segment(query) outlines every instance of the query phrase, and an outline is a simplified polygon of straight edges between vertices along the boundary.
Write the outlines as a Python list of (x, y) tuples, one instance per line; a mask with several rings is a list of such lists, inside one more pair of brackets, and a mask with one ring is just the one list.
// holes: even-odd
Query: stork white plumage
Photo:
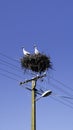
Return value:
[(36, 55), (40, 54), (40, 53), (37, 48), (38, 47), (34, 46), (35, 48), (34, 47), (34, 52)]
[(26, 51), (23, 47), (22, 50), (23, 48), (23, 53), (25, 56), (29, 56), (30, 54), (30, 52)]

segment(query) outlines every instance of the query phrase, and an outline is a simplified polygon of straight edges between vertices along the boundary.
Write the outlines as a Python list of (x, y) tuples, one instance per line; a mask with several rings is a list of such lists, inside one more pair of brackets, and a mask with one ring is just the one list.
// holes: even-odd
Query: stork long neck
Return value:
[(35, 50), (37, 50), (37, 47), (35, 47)]

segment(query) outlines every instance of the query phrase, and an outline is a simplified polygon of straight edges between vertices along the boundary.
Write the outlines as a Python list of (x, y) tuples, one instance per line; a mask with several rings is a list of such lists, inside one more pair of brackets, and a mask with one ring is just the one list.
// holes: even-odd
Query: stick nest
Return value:
[(33, 55), (25, 56), (22, 58), (21, 59), (21, 65), (23, 69), (27, 69), (32, 71), (41, 73), (46, 71), (47, 69), (51, 69), (52, 67), (51, 60), (50, 62), (50, 57), (45, 56), (47, 55), (41, 54), (37, 54), (39, 55), (31, 54)]

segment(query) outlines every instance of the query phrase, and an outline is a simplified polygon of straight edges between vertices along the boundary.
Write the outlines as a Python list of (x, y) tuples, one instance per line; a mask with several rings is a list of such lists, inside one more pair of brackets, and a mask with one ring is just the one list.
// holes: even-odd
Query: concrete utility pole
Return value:
[(24, 81), (25, 82), (20, 82), (20, 85), (30, 82), (32, 82), (32, 89), (30, 89), (32, 93), (32, 111), (31, 114), (32, 112), (31, 117), (31, 130), (36, 130), (36, 99), (35, 101), (36, 97), (36, 84), (37, 80), (46, 76), (46, 74), (42, 74), (44, 75), (34, 77), (34, 78)]
[(36, 100), (35, 102), (36, 94), (35, 90), (36, 86), (36, 80), (32, 80), (32, 113), (31, 126), (31, 130), (36, 130)]

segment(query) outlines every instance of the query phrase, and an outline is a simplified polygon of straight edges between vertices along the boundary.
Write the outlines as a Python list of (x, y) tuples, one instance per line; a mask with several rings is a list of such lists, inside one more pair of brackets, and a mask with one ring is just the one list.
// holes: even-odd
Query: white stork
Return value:
[(23, 53), (25, 56), (29, 56), (30, 54), (30, 52), (26, 51), (23, 47), (22, 50), (23, 48)]
[(34, 52), (36, 55), (40, 54), (40, 53), (37, 48), (38, 47), (34, 46)]

